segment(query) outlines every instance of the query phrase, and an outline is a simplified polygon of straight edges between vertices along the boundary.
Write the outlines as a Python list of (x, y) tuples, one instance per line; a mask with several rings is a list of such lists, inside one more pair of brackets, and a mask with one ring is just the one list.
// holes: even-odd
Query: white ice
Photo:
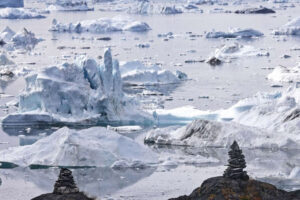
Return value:
[(260, 37), (264, 35), (262, 32), (250, 28), (244, 29), (238, 29), (234, 28), (236, 29), (231, 29), (227, 32), (215, 31), (209, 32), (206, 34), (206, 38), (251, 38)]
[(10, 148), (0, 152), (0, 161), (10, 162), (22, 166), (36, 165), (57, 166), (85, 166), (108, 167), (114, 166), (122, 161), (123, 165), (118, 167), (138, 167), (153, 164), (158, 162), (157, 155), (145, 146), (141, 145), (129, 138), (121, 135), (115, 132), (102, 127), (97, 127), (81, 130), (73, 130), (65, 127), (58, 130), (49, 136), (41, 139), (31, 145)]
[(74, 23), (64, 24), (57, 22), (54, 18), (50, 31), (61, 32), (71, 32), (80, 33), (84, 32), (97, 33), (105, 33), (122, 31), (141, 32), (145, 32), (150, 30), (151, 29), (149, 25), (148, 24), (144, 22), (136, 21), (130, 19), (126, 19), (119, 17), (115, 17), (113, 18), (102, 18), (95, 20), (86, 20)]
[(300, 34), (300, 17), (296, 17), (298, 18), (295, 18), (289, 22), (285, 25), (280, 28), (281, 29), (275, 30), (273, 32), (273, 34), (278, 35), (290, 35), (299, 36)]
[(49, 6), (47, 10), (52, 11), (91, 11), (95, 9), (93, 8), (88, 6), (88, 1), (82, 0), (55, 0), (57, 1), (53, 4)]
[(24, 1), (22, 0), (1, 0), (0, 3), (0, 8), (11, 7), (24, 7)]
[(21, 8), (2, 8), (4, 9), (0, 9), (0, 19), (33, 19), (40, 18), (44, 18), (46, 17), (42, 15), (37, 12), (38, 11), (32, 10)]
[(291, 83), (292, 82), (296, 82), (300, 81), (300, 64), (296, 65), (298, 66), (293, 67), (289, 68), (291, 67), (280, 66), (276, 67), (268, 76), (267, 78), (273, 81), (278, 82), (287, 82)]

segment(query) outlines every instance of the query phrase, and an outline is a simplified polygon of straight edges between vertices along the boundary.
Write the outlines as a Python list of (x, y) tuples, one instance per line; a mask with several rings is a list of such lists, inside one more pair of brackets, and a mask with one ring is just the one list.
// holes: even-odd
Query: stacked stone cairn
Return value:
[(63, 195), (64, 194), (79, 193), (79, 190), (76, 185), (73, 178), (72, 173), (69, 169), (63, 168), (61, 168), (61, 169), (58, 180), (56, 182), (54, 186), (54, 189), (53, 194)]
[(245, 158), (243, 154), (241, 149), (240, 149), (238, 144), (235, 140), (231, 146), (230, 147), (230, 151), (227, 153), (229, 154), (228, 167), (225, 171), (223, 175), (223, 177), (233, 179), (249, 180), (249, 176), (248, 176), (246, 171), (243, 171), (244, 168), (246, 168), (246, 163)]

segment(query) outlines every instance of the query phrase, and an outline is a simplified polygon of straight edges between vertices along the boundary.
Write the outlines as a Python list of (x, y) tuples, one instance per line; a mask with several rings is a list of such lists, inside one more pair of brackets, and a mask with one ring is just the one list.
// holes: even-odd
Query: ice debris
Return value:
[(279, 66), (274, 69), (272, 73), (269, 74), (267, 78), (273, 81), (278, 82), (299, 82), (300, 80), (300, 64), (299, 64), (296, 66), (291, 68), (283, 66)]
[(274, 30), (273, 33), (273, 34), (278, 35), (289, 35), (300, 36), (300, 17), (296, 18), (295, 18), (279, 29), (278, 30)]

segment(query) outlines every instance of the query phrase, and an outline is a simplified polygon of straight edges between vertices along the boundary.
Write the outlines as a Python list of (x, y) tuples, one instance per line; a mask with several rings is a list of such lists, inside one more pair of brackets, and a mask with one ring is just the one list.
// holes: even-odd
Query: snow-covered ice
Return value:
[(22, 0), (1, 0), (0, 3), (0, 8), (11, 7), (24, 7), (24, 1)]
[(130, 62), (121, 62), (120, 64), (120, 68), (122, 79), (125, 84), (131, 84), (148, 85), (169, 84), (177, 84), (186, 79), (186, 76), (177, 71), (177, 75), (168, 70), (163, 70), (160, 66), (156, 65), (148, 66), (144, 65), (142, 62), (138, 61), (132, 61)]
[(163, 6), (161, 13), (163, 14), (170, 15), (175, 14), (179, 14), (183, 13), (182, 9), (178, 8), (175, 6), (165, 6), (164, 8)]
[(113, 60), (110, 49), (104, 51), (104, 64), (99, 64), (93, 59), (88, 58), (84, 56), (77, 59), (75, 63), (67, 63), (57, 66), (48, 67), (37, 73), (32, 73), (26, 77), (26, 87), (19, 97), (19, 103), (18, 112), (11, 114), (4, 118), (2, 122), (4, 125), (23, 124), (80, 124), (84, 125), (93, 124), (148, 124), (152, 122), (152, 117), (141, 110), (137, 101), (124, 95), (122, 88), (122, 82), (119, 68), (119, 64), (117, 60)]
[(264, 35), (263, 33), (254, 29), (249, 28), (247, 29), (238, 29), (234, 28), (236, 29), (231, 29), (227, 32), (217, 31), (213, 31), (209, 32), (206, 34), (206, 38), (253, 38), (260, 37)]
[(298, 66), (292, 67), (278, 66), (269, 74), (267, 78), (273, 81), (278, 82), (299, 82), (300, 80), (300, 64), (296, 65)]
[(2, 8), (4, 9), (0, 9), (0, 19), (36, 19), (45, 18), (45, 16), (41, 14), (40, 15), (37, 11), (28, 9), (20, 8)]
[(81, 166), (110, 167), (122, 162), (124, 165), (118, 165), (119, 168), (124, 167), (138, 167), (157, 163), (158, 162), (156, 154), (146, 147), (139, 144), (130, 138), (126, 137), (102, 127), (97, 127), (81, 130), (73, 130), (65, 127), (58, 130), (49, 136), (41, 139), (31, 145), (10, 148), (0, 152), (0, 161), (10, 162), (22, 166), (38, 165), (51, 166)]
[(126, 19), (119, 17), (115, 17), (113, 18), (102, 18), (95, 20), (87, 20), (74, 23), (65, 24), (57, 22), (58, 21), (54, 19), (52, 25), (50, 29), (50, 31), (61, 32), (80, 33), (84, 32), (97, 33), (105, 33), (122, 31), (141, 32), (145, 32), (150, 30), (151, 29), (149, 25), (148, 24), (144, 22), (136, 21), (130, 19)]
[(88, 2), (83, 0), (56, 0), (56, 2), (48, 7), (47, 10), (52, 11), (91, 11), (95, 9), (93, 8), (88, 6)]
[(278, 35), (290, 35), (299, 36), (300, 34), (300, 17), (296, 17), (298, 18), (295, 18), (277, 30), (275, 30), (274, 29), (273, 34)]

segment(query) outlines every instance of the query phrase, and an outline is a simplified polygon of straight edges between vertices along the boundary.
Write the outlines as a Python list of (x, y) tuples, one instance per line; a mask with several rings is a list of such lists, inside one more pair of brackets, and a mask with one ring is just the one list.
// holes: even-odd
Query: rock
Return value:
[(249, 8), (241, 10), (236, 10), (235, 13), (238, 14), (266, 14), (277, 13), (273, 10), (265, 7), (262, 7), (258, 8)]
[(63, 168), (62, 168), (60, 172), (59, 177), (54, 186), (54, 190), (53, 193), (44, 194), (35, 198), (31, 199), (34, 200), (94, 200), (91, 198), (87, 197), (84, 193), (80, 192), (75, 183), (73, 178), (72, 173), (69, 169)]
[(206, 62), (211, 65), (214, 66), (221, 65), (222, 63), (223, 62), (219, 59), (215, 57), (210, 57), (212, 58), (209, 58)]

